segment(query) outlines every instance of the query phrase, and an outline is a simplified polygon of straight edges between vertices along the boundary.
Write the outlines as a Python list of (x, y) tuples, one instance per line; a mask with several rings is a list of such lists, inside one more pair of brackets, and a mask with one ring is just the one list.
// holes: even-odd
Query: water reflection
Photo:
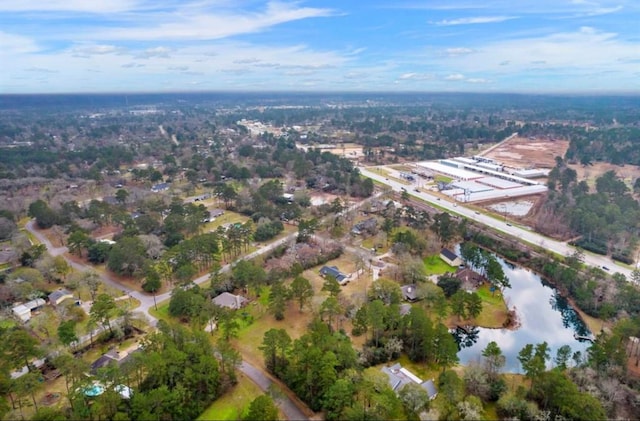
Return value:
[(572, 352), (581, 351), (583, 355), (590, 343), (575, 339), (574, 335), (587, 336), (590, 332), (567, 301), (559, 295), (555, 289), (543, 283), (539, 276), (526, 269), (505, 263), (502, 259), (498, 259), (510, 281), (512, 288), (505, 290), (505, 301), (510, 309), (515, 307), (520, 326), (517, 330), (476, 328), (468, 332), (462, 331), (453, 332), (460, 349), (458, 355), (462, 364), (480, 360), (482, 351), (490, 341), (496, 341), (506, 358), (505, 372), (521, 372), (517, 354), (528, 343), (535, 344), (546, 341), (549, 346), (552, 359), (556, 354), (557, 349), (564, 345), (570, 345)]
[(463, 327), (458, 327), (451, 332), (458, 345), (458, 349), (460, 350), (471, 347), (476, 343), (479, 337), (480, 331), (478, 327), (472, 326), (467, 326)]

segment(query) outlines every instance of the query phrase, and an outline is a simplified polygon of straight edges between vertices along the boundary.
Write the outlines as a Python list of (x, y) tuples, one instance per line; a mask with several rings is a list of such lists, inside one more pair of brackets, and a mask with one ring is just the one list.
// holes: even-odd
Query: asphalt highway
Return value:
[[(483, 224), (493, 229), (510, 235), (528, 243), (538, 246), (555, 253), (565, 256), (570, 256), (577, 249), (564, 242), (555, 240), (534, 232), (529, 227), (522, 227), (511, 223), (467, 208), (461, 202), (454, 202), (426, 192), (421, 189), (416, 192), (416, 185), (406, 185), (369, 170), (365, 167), (358, 167), (360, 174), (390, 187), (395, 191), (400, 193), (404, 188), (410, 196), (416, 197), (428, 203), (439, 207), (452, 214), (456, 214)], [(584, 252), (584, 264), (602, 269), (611, 274), (618, 272), (625, 275), (628, 281), (631, 281), (631, 270), (618, 264), (606, 256), (597, 255)]]

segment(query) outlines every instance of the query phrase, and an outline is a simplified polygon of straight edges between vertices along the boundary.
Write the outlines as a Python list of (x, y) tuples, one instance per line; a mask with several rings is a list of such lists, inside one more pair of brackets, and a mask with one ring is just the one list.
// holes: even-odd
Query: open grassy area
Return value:
[(427, 275), (440, 275), (448, 272), (452, 273), (456, 271), (455, 267), (449, 265), (440, 258), (439, 255), (431, 255), (423, 259), (425, 270)]
[(443, 175), (436, 175), (434, 179), (437, 182), (450, 183), (454, 179)]
[(245, 216), (235, 212), (225, 210), (224, 214), (218, 217), (213, 221), (205, 224), (202, 231), (206, 232), (215, 231), (219, 226), (227, 224), (240, 223), (245, 223), (249, 218)]
[(406, 368), (416, 375), (424, 381), (432, 379), (437, 385), (438, 376), (441, 372), (440, 368), (436, 366), (430, 366), (424, 363), (418, 363), (411, 361), (407, 355), (404, 353), (398, 358), (397, 362), (401, 364), (405, 368)]
[(238, 420), (242, 418), (243, 412), (254, 399), (262, 394), (262, 392), (255, 383), (254, 383), (242, 373), (238, 373), (238, 384), (230, 390), (224, 395), (219, 398), (204, 411), (198, 418), (198, 420)]
[(476, 291), (482, 300), (483, 308), (482, 312), (475, 320), (478, 326), (490, 328), (502, 328), (503, 324), (506, 319), (508, 310), (503, 297), (499, 291), (496, 291), (495, 294), (491, 292), (488, 285), (484, 285)]
[(150, 314), (154, 317), (160, 320), (163, 320), (168, 322), (172, 320), (172, 319), (168, 312), (169, 304), (169, 300), (167, 300), (160, 303), (158, 303), (158, 308), (157, 310), (154, 308), (152, 306), (149, 310), (149, 314)]

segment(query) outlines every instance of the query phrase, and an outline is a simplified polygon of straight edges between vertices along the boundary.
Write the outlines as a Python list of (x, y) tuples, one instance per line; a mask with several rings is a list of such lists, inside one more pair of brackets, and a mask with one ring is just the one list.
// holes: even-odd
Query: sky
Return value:
[(197, 91), (321, 91), (585, 93), (640, 93), (640, 1), (632, 0), (232, 0), (0, 0), (0, 93), (148, 92)]

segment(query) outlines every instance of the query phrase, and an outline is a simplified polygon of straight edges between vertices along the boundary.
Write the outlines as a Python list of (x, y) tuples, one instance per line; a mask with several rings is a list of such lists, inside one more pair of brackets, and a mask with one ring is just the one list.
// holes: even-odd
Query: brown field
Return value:
[(601, 175), (611, 170), (615, 172), (619, 178), (623, 179), (630, 189), (633, 189), (633, 184), (638, 177), (640, 177), (640, 167), (632, 165), (626, 165), (622, 166), (601, 162), (597, 162), (592, 165), (587, 166), (583, 166), (579, 164), (568, 165), (577, 172), (577, 180), (579, 181), (586, 180), (590, 187), (593, 189), (595, 188), (595, 180)]
[(565, 140), (559, 140), (551, 141), (547, 139), (539, 138), (532, 140), (528, 138), (516, 137), (505, 142), (483, 154), (483, 156), (497, 160), (509, 167), (520, 168), (532, 167), (541, 168), (552, 168), (556, 165), (555, 160), (555, 156), (564, 156), (569, 146), (569, 141)]

